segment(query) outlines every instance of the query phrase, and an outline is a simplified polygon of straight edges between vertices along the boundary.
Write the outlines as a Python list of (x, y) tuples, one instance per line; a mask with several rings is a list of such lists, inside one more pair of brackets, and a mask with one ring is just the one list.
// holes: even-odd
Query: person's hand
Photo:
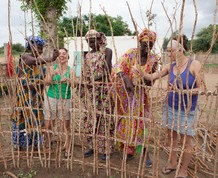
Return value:
[(134, 86), (132, 82), (128, 76), (123, 76), (124, 84), (125, 82), (125, 87), (128, 93), (129, 92), (134, 92)]
[(58, 68), (54, 69), (56, 70), (53, 69), (52, 68), (50, 72), (52, 77), (56, 75), (60, 75), (60, 72)]
[(173, 86), (170, 82), (169, 85), (167, 87), (163, 87), (163, 90), (161, 90), (165, 93), (171, 92), (173, 90)]
[(54, 62), (59, 55), (59, 50), (58, 49), (54, 49), (53, 51), (53, 55), (52, 59)]
[(69, 80), (67, 77), (63, 76), (61, 78), (61, 82), (63, 83), (67, 83)]
[(135, 65), (132, 67), (132, 69), (133, 73), (137, 73), (142, 76), (142, 72), (140, 68)]
[(94, 81), (97, 81), (102, 80), (103, 77), (100, 75), (98, 77), (97, 75), (94, 79)]

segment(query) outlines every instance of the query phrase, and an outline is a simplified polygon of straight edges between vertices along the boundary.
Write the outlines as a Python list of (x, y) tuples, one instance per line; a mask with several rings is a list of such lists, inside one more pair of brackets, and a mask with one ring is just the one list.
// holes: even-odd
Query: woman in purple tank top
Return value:
[[(188, 176), (187, 169), (191, 159), (192, 143), (193, 136), (195, 136), (196, 125), (198, 117), (198, 113), (197, 102), (201, 84), (204, 78), (201, 72), (201, 66), (200, 62), (196, 60), (192, 60), (185, 56), (185, 52), (187, 49), (187, 40), (186, 36), (181, 36), (180, 43), (175, 39), (170, 40), (167, 46), (168, 55), (172, 62), (172, 63), (165, 65), (162, 70), (152, 74), (145, 73), (139, 69), (138, 70), (135, 66), (133, 70), (137, 71), (147, 80), (153, 81), (164, 76), (169, 75), (168, 92), (169, 90), (163, 112), (163, 121), (162, 125), (167, 128), (167, 132), (168, 144), (173, 146), (170, 157), (169, 161), (166, 165), (162, 170), (162, 174), (168, 174), (174, 171), (178, 168), (178, 173), (177, 178), (184, 178)], [(182, 166), (177, 165), (177, 154), (174, 150), (178, 147), (178, 143), (177, 139), (180, 135), (181, 141), (183, 144), (185, 139), (185, 148), (182, 160)], [(172, 136), (172, 145), (170, 142)]]

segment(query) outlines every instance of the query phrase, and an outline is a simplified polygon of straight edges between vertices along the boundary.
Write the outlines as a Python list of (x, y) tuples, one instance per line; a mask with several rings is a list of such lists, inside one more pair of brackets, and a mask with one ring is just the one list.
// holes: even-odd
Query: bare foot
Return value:
[(162, 173), (165, 174), (169, 174), (177, 169), (176, 168), (177, 165), (175, 165), (167, 164), (164, 168), (163, 166)]
[(181, 172), (179, 171), (177, 178), (187, 178), (188, 176), (187, 172)]

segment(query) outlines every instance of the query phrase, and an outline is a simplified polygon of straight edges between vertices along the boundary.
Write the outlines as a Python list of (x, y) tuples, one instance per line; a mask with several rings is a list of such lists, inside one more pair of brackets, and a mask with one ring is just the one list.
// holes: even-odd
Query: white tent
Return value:
[[(67, 37), (69, 38), (64, 38), (65, 44), (65, 48), (69, 50), (70, 59), (69, 60), (69, 65), (74, 67), (76, 70), (77, 76), (80, 76), (81, 66), (82, 54), (86, 53), (89, 49), (88, 45), (84, 37)], [(137, 47), (137, 40), (136, 36), (114, 36), (113, 38), (110, 36), (108, 36), (107, 39), (107, 47), (112, 49), (113, 53), (112, 58), (112, 64), (115, 64), (116, 60), (118, 60), (121, 55), (125, 53), (128, 49)]]

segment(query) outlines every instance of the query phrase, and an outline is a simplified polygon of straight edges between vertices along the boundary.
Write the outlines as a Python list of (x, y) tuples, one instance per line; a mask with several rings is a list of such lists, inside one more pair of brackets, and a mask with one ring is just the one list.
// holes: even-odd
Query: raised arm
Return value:
[(46, 63), (55, 61), (59, 54), (58, 50), (56, 49), (54, 49), (53, 54), (51, 58), (47, 58), (47, 59), (40, 57), (42, 56), (34, 57), (36, 56), (31, 56), (31, 55), (26, 53), (21, 56), (22, 60), (26, 63), (24, 64), (31, 65), (44, 64)]
[(168, 65), (165, 65), (161, 71), (156, 71), (155, 73), (151, 74), (145, 73), (140, 70), (140, 71), (134, 68), (134, 70), (137, 70), (141, 75), (142, 76), (147, 80), (151, 81), (152, 82), (159, 78), (161, 78), (165, 76), (169, 73), (170, 68), (170, 64), (166, 64)]

